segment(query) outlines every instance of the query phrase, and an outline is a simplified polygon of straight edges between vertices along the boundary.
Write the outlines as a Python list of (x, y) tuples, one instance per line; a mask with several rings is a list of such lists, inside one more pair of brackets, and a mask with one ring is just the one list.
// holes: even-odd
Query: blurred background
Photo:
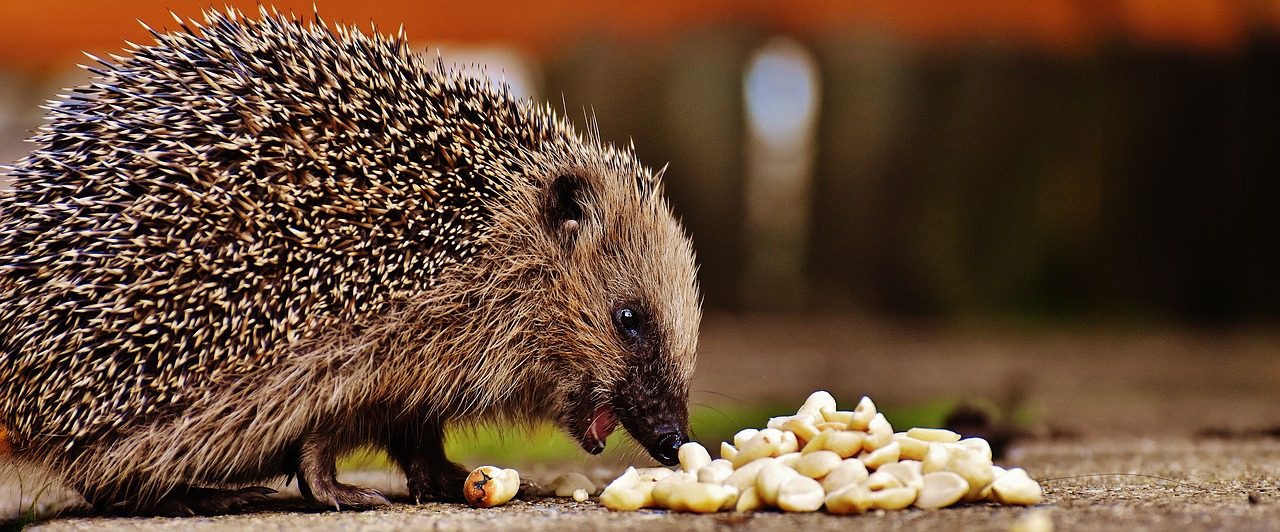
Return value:
[[(1274, 404), (1280, 388), (1280, 210), (1280, 2), (1267, 0), (1089, 0), (880, 2), (852, 0), (587, 2), (316, 2), (324, 20), (392, 32), (402, 25), (415, 47), (455, 65), (486, 65), (489, 78), (510, 83), (519, 95), (552, 102), (581, 125), (596, 118), (604, 140), (633, 145), (643, 161), (666, 170), (667, 190), (698, 248), (707, 314), (695, 390), (695, 429), (716, 438), (729, 427), (764, 426), (762, 415), (794, 410), (812, 389), (828, 388), (850, 408), (863, 393), (901, 414), (898, 425), (939, 424), (960, 404), (979, 404), (992, 423), (1034, 436), (1094, 430), (1274, 430), (1280, 423)], [(23, 141), (41, 121), (41, 102), (86, 79), (81, 49), (104, 57), (130, 42), (151, 42), (138, 20), (158, 29), (178, 27), (168, 11), (198, 19), (207, 1), (0, 0), (0, 162), (14, 162), (30, 148)], [(311, 17), (314, 1), (275, 1), (275, 8)], [(254, 2), (229, 3), (256, 14)]]

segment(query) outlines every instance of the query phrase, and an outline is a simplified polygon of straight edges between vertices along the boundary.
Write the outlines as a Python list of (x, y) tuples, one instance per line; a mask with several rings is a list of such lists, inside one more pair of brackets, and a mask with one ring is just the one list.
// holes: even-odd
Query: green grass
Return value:
[[(446, 452), (451, 459), (462, 464), (475, 465), (482, 463), (507, 464), (580, 462), (585, 455), (578, 445), (566, 435), (548, 423), (528, 429), (515, 429), (484, 426), (471, 430), (451, 432), (447, 437)], [(734, 434), (745, 427), (763, 428), (770, 417), (793, 414), (799, 405), (759, 404), (734, 406), (693, 406), (690, 413), (693, 438), (706, 446), (713, 456), (718, 455), (720, 441), (731, 441)], [(946, 416), (959, 403), (958, 399), (947, 398), (911, 405), (890, 405), (879, 408), (898, 431), (912, 427), (941, 427)], [(610, 437), (604, 456), (622, 461), (645, 454), (620, 430)], [(387, 458), (381, 452), (361, 452), (343, 460), (339, 467), (344, 470), (390, 468)], [(1025, 426), (1033, 415), (1031, 411), (1014, 412), (1014, 423)], [(838, 399), (842, 409), (852, 409), (859, 398), (847, 397)]]

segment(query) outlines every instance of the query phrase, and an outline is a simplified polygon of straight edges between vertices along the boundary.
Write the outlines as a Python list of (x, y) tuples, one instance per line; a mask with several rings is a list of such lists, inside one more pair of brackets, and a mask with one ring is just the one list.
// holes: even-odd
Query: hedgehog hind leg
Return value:
[(299, 490), (305, 498), (315, 503), (340, 510), (344, 508), (366, 508), (391, 504), (381, 493), (374, 489), (340, 483), (337, 479), (336, 466), (337, 452), (334, 437), (314, 430), (303, 437), (298, 461), (297, 476)]
[(121, 490), (95, 489), (85, 489), (79, 490), (86, 500), (97, 510), (110, 515), (130, 516), (145, 515), (176, 517), (198, 515), (208, 516), (232, 513), (242, 510), (249, 504), (267, 500), (269, 495), (276, 493), (273, 489), (258, 486), (238, 489), (222, 489), (179, 486), (157, 499), (125, 496)]
[(424, 424), (407, 424), (395, 427), (389, 433), (388, 452), (405, 474), (410, 496), (418, 503), (427, 500), (460, 503), (466, 502), (463, 492), (463, 486), (469, 473), (466, 469), (448, 459), (443, 448), (443, 431), (439, 424), (428, 423)]
[(274, 489), (258, 486), (239, 489), (189, 488), (177, 490), (162, 498), (153, 505), (153, 513), (158, 515), (179, 516), (201, 515), (206, 516), (221, 515), (240, 511), (250, 504), (267, 500), (269, 495), (276, 493)]

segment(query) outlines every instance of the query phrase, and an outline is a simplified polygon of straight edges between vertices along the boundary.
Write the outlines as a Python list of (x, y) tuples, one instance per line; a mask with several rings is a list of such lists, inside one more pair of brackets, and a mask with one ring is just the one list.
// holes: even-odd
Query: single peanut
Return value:
[(766, 506), (776, 507), (778, 494), (783, 484), (793, 478), (804, 478), (794, 470), (774, 461), (765, 465), (758, 473), (755, 485), (757, 494)]
[(740, 512), (747, 512), (759, 510), (766, 508), (763, 502), (759, 497), (757, 492), (754, 486), (749, 486), (740, 492), (733, 510)]
[(915, 506), (924, 509), (933, 509), (942, 508), (954, 504), (967, 494), (969, 490), (969, 484), (959, 475), (949, 471), (936, 471), (924, 475), (922, 481), (922, 487), (915, 502)]
[(928, 442), (953, 443), (960, 440), (960, 434), (946, 429), (916, 427), (906, 431), (906, 436)]
[(824, 430), (807, 443), (802, 452), (809, 453), (820, 450), (829, 450), (835, 452), (843, 458), (848, 458), (856, 455), (863, 449), (866, 436), (864, 432)]
[(712, 460), (707, 466), (700, 468), (697, 472), (697, 477), (699, 482), (722, 484), (733, 472), (733, 467), (730, 461), (722, 459)]
[(664, 498), (660, 503), (657, 495), (660, 486), (655, 486), (655, 496), (654, 501), (664, 507), (677, 511), (701, 513), (715, 513), (725, 506), (728, 499), (732, 496), (736, 499), (737, 491), (722, 485), (696, 482), (678, 482), (670, 485), (663, 490)]
[(929, 448), (929, 443), (909, 436), (904, 432), (894, 433), (893, 440), (899, 444), (900, 448), (900, 459), (905, 459), (923, 461)]
[(777, 494), (776, 504), (778, 508), (788, 512), (811, 512), (820, 509), (824, 502), (825, 494), (820, 483), (812, 478), (801, 476), (794, 476), (781, 485)]
[(751, 462), (735, 469), (723, 482), (726, 485), (732, 485), (741, 493), (749, 486), (754, 486), (758, 475), (763, 467), (773, 462), (774, 458), (763, 458)]
[(833, 514), (860, 514), (866, 512), (872, 505), (872, 494), (866, 487), (856, 484), (850, 484), (829, 493), (825, 499), (826, 510)]
[(906, 487), (895, 487), (871, 492), (871, 508), (886, 510), (896, 510), (903, 509), (911, 505), (915, 500), (917, 495), (916, 490)]
[(920, 467), (920, 462), (912, 461), (886, 463), (880, 466), (876, 471), (889, 474), (897, 478), (904, 487), (909, 487), (919, 491), (923, 486), (923, 478)]
[(759, 433), (759, 430), (754, 428), (748, 428), (737, 432), (733, 438), (733, 445), (736, 447), (740, 447), (752, 439), (755, 435)]
[(464, 497), (472, 507), (491, 507), (504, 504), (514, 498), (520, 488), (520, 478), (518, 472), (513, 469), (503, 469), (492, 466), (481, 466), (472, 471), (464, 483)]
[(844, 460), (829, 472), (821, 481), (825, 491), (829, 493), (849, 485), (859, 483), (865, 480), (869, 477), (869, 473), (865, 465), (859, 460), (852, 458)]
[(801, 455), (791, 466), (799, 473), (810, 478), (817, 479), (823, 478), (827, 475), (836, 467), (842, 463), (842, 459), (838, 454), (833, 451), (827, 450), (821, 450), (810, 453)]
[(556, 497), (571, 497), (576, 490), (584, 490), (589, 494), (594, 492), (596, 488), (595, 484), (589, 479), (580, 473), (573, 472), (559, 475), (554, 479), (549, 487)]
[(711, 459), (707, 450), (699, 442), (687, 442), (680, 446), (678, 450), (678, 458), (682, 469), (686, 472), (695, 472), (699, 469), (711, 463)]
[(898, 462), (901, 450), (900, 445), (896, 442), (890, 442), (889, 444), (870, 452), (865, 452), (858, 457), (871, 469), (876, 469), (883, 465)]
[(891, 425), (882, 413), (877, 413), (868, 424), (867, 435), (863, 445), (865, 449), (873, 451), (882, 447), (889, 445), (893, 440), (894, 431)]
[(871, 421), (877, 414), (876, 406), (872, 400), (868, 397), (864, 396), (855, 408), (847, 424), (849, 429), (863, 431), (867, 430)]
[(1037, 504), (1042, 500), (1043, 492), (1039, 484), (1033, 479), (1021, 468), (1010, 468), (991, 483), (991, 494), (996, 501), (1003, 504), (1016, 505), (1032, 505)]

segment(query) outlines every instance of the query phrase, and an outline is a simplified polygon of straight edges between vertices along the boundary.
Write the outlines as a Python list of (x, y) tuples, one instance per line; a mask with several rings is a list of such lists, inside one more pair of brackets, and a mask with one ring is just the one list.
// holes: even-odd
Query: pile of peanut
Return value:
[(1034, 505), (1042, 499), (1041, 486), (1021, 468), (1005, 469), (993, 464), (990, 445), (983, 438), (961, 438), (959, 434), (945, 429), (915, 428), (897, 434), (869, 397), (863, 397), (853, 411), (837, 410), (835, 399), (825, 390), (813, 393), (795, 415), (772, 418), (765, 429), (746, 429), (735, 434), (733, 443), (722, 442), (719, 459), (712, 460), (706, 448), (694, 441), (679, 448), (680, 469), (630, 467), (600, 493), (600, 502), (610, 510), (629, 511), (649, 507), (704, 513), (723, 511), (754, 511), (774, 508), (790, 512), (813, 512), (825, 507), (832, 514), (859, 514), (873, 509), (894, 510), (913, 506), (924, 509), (943, 508), (960, 502), (991, 501), (1012, 505)]

